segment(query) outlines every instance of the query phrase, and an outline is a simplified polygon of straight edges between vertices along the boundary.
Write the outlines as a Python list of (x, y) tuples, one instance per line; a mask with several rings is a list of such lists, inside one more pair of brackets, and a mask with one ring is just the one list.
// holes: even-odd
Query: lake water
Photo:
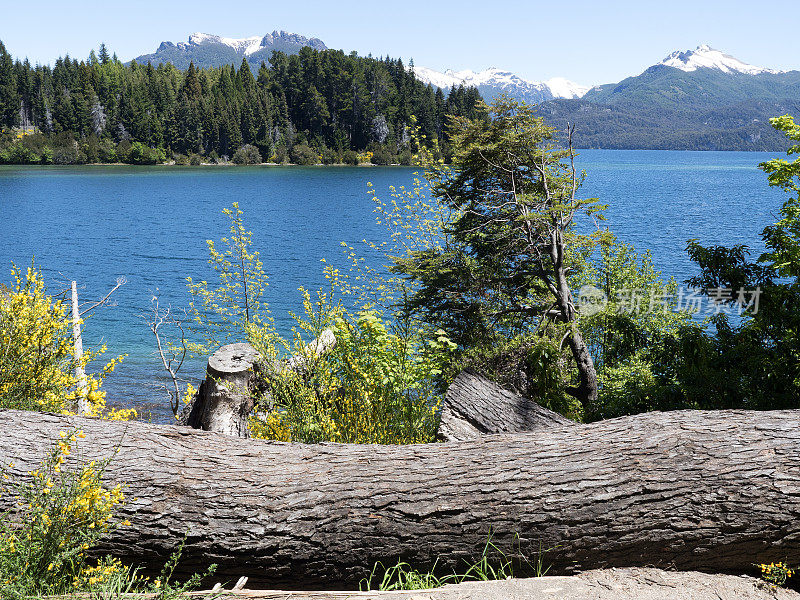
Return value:
[[(110, 404), (143, 407), (156, 421), (166, 418), (169, 406), (161, 387), (165, 381), (153, 351), (153, 340), (143, 317), (155, 292), (163, 303), (179, 307), (187, 305), (185, 277), (209, 278), (206, 241), (227, 235), (227, 220), (220, 211), (238, 201), (270, 278), (268, 300), (280, 329), (289, 328), (288, 310), (300, 310), (299, 285), (314, 288), (322, 285), (321, 257), (344, 264), (340, 242), (358, 246), (362, 240), (381, 241), (387, 234), (375, 221), (366, 183), (372, 182), (379, 197), (388, 198), (389, 186), (411, 185), (414, 170), (406, 168), (236, 167), (88, 167), (62, 168), (0, 167), (0, 282), (9, 283), (11, 261), (25, 267), (34, 255), (53, 292), (65, 288), (73, 278), (81, 284), (82, 299), (98, 298), (111, 288), (120, 274), (129, 282), (114, 295), (117, 306), (102, 308), (87, 323), (85, 335), (89, 344), (107, 343), (110, 355), (130, 354), (106, 382)], [(778, 154), (752, 153), (582, 150), (578, 163), (588, 174), (584, 192), (609, 204), (606, 226), (639, 250), (651, 250), (657, 268), (682, 280), (696, 273), (685, 253), (686, 240), (696, 238), (707, 244), (749, 244), (758, 248), (762, 228), (775, 220), (784, 193), (769, 188), (757, 164)], [(187, 363), (182, 375), (199, 381), (204, 366), (200, 360)]]

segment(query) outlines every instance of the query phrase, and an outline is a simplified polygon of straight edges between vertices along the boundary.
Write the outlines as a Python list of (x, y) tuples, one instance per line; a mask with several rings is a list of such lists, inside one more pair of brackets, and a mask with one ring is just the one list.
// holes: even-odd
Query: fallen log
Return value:
[[(36, 467), (61, 430), (80, 427), (87, 435), (82, 452), (86, 459), (109, 457), (120, 447), (106, 474), (110, 481), (123, 484), (131, 500), (121, 513), (134, 524), (116, 531), (101, 549), (156, 572), (181, 538), (188, 534), (181, 573), (203, 571), (211, 562), (220, 564), (218, 575), (230, 581), (247, 575), (250, 588), (268, 585), (306, 589), (353, 586), (369, 573), (376, 560), (391, 565), (399, 558), (423, 570), (436, 562), (446, 572), (478, 559), (490, 531), (496, 544), (507, 551), (516, 550), (535, 561), (540, 549), (548, 550), (542, 560), (557, 574), (604, 567), (648, 565), (719, 572), (749, 572), (755, 562), (800, 562), (800, 411), (751, 412), (739, 411), (651, 413), (580, 426), (557, 426), (530, 433), (488, 436), (463, 442), (405, 446), (309, 445), (247, 440), (185, 428), (0, 410), (0, 465), (15, 461), (11, 476), (22, 477)], [(0, 508), (13, 509), (10, 497), (0, 498)]]
[(440, 424), (437, 436), (442, 441), (458, 441), (476, 438), (486, 434), (532, 431), (545, 427), (574, 424), (575, 423), (555, 412), (541, 406), (534, 401), (523, 397), (504, 389), (488, 379), (471, 370), (465, 370), (457, 376), (448, 389), (442, 405)]
[[(633, 568), (589, 571), (573, 577), (551, 576), (536, 578), (473, 582), (447, 585), (437, 589), (387, 592), (305, 591), (249, 590), (222, 592), (220, 596), (209, 592), (195, 592), (187, 594), (187, 598), (227, 600), (761, 600), (768, 598), (775, 600), (800, 600), (800, 594), (791, 590), (775, 588), (752, 577), (710, 574), (695, 572), (672, 572), (651, 568)], [(117, 600), (159, 600), (155, 595), (134, 595), (121, 595)]]

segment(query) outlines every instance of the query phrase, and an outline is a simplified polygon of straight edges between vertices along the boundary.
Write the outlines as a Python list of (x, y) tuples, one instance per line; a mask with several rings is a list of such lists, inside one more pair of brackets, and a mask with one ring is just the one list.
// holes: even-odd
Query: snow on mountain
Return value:
[(555, 78), (541, 82), (526, 80), (511, 72), (502, 70), (494, 67), (478, 72), (469, 70), (455, 71), (449, 69), (444, 72), (440, 72), (426, 67), (413, 67), (416, 77), (424, 82), (446, 90), (460, 85), (477, 87), (487, 101), (503, 93), (528, 102), (537, 103), (557, 98), (581, 98), (591, 87), (580, 85), (562, 78)]
[(708, 45), (704, 44), (699, 46), (694, 50), (673, 52), (658, 64), (673, 67), (688, 72), (694, 71), (700, 68), (710, 68), (719, 70), (725, 73), (731, 73), (736, 72), (751, 75), (755, 75), (763, 73), (770, 73), (774, 74), (783, 72), (747, 64), (718, 50), (713, 49)]
[[(249, 55), (255, 52), (262, 47), (262, 42), (263, 38), (259, 36), (237, 39), (202, 33), (197, 33), (190, 34), (188, 44), (200, 45), (206, 43), (217, 43), (226, 45), (230, 47), (238, 53)], [(180, 42), (178, 46), (186, 45), (186, 43)]]
[(581, 85), (560, 77), (555, 77), (545, 81), (544, 84), (548, 86), (555, 99), (556, 98), (576, 99), (582, 97), (590, 90), (592, 86)]
[(325, 45), (315, 38), (309, 39), (299, 35), (282, 31), (275, 31), (264, 36), (255, 36), (244, 38), (231, 38), (198, 32), (190, 35), (188, 42), (181, 42), (176, 45), (179, 49), (184, 50), (192, 46), (199, 46), (207, 44), (222, 44), (228, 46), (238, 54), (248, 56), (266, 48), (271, 48), (279, 41), (294, 43), (301, 45), (309, 45), (318, 49), (325, 49)]

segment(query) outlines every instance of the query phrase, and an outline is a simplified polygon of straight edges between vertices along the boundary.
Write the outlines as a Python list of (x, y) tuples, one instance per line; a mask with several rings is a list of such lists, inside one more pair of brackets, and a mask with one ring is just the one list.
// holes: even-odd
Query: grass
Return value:
[[(375, 563), (369, 576), (361, 581), (360, 587), (362, 591), (376, 590), (381, 591), (418, 590), (437, 588), (447, 584), (455, 584), (473, 581), (492, 581), (510, 579), (514, 577), (514, 559), (510, 557), (492, 541), (492, 533), (490, 533), (484, 546), (479, 560), (474, 563), (465, 562), (463, 571), (440, 576), (436, 575), (438, 560), (429, 571), (419, 571), (408, 563), (400, 560), (394, 565), (387, 568), (380, 562)], [(542, 550), (541, 544), (534, 563), (523, 557), (521, 562), (530, 567), (535, 577), (541, 577), (547, 574), (549, 567), (544, 565), (544, 556), (550, 549)], [(519, 537), (515, 535), (515, 542), (519, 546)]]

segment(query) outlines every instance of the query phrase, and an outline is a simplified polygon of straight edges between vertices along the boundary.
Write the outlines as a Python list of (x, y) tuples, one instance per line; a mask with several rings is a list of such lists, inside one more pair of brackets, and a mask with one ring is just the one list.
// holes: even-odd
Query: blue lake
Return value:
[[(231, 167), (122, 167), (34, 168), (0, 167), (0, 282), (9, 283), (11, 261), (26, 267), (34, 255), (53, 292), (64, 289), (73, 278), (79, 282), (83, 299), (99, 298), (123, 274), (129, 282), (115, 294), (116, 306), (101, 309), (86, 323), (87, 344), (107, 343), (110, 355), (130, 354), (106, 383), (110, 404), (144, 407), (157, 421), (166, 418), (168, 410), (159, 363), (153, 353), (153, 340), (143, 317), (154, 293), (175, 308), (188, 304), (185, 277), (209, 278), (206, 241), (227, 235), (227, 220), (220, 211), (238, 201), (271, 280), (267, 299), (280, 329), (289, 330), (288, 310), (300, 310), (299, 286), (315, 288), (323, 283), (321, 257), (344, 265), (341, 241), (358, 247), (363, 239), (380, 242), (388, 234), (375, 220), (367, 183), (372, 182), (379, 197), (389, 198), (389, 186), (412, 185), (412, 168)], [(686, 240), (696, 238), (707, 244), (749, 244), (758, 249), (762, 227), (775, 221), (784, 193), (769, 188), (757, 164), (778, 154), (750, 153), (583, 150), (577, 162), (588, 174), (583, 194), (598, 197), (609, 206), (605, 225), (639, 250), (651, 250), (656, 267), (682, 281), (696, 272), (685, 254)], [(184, 376), (200, 380), (204, 364), (194, 360), (184, 367)]]

